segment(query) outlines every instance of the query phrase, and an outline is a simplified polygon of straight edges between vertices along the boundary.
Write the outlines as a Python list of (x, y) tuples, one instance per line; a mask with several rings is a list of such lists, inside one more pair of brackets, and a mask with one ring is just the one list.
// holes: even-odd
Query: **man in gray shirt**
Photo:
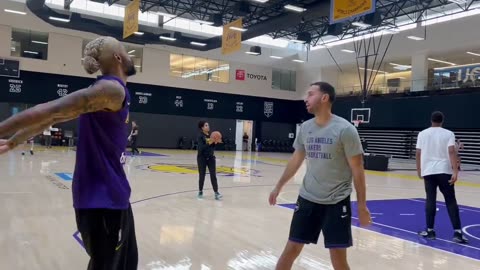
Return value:
[(331, 261), (335, 270), (350, 270), (347, 260), (347, 248), (352, 246), (350, 195), (352, 191), (352, 178), (353, 176), (357, 196), (359, 221), (362, 226), (368, 226), (371, 222), (370, 214), (366, 204), (366, 188), (363, 161), (363, 150), (357, 130), (350, 122), (331, 113), (332, 105), (335, 99), (335, 90), (330, 84), (323, 82), (316, 82), (311, 85), (307, 93), (305, 100), (307, 110), (316, 116), (302, 124), (294, 144), (295, 151), (279, 181), (269, 197), (269, 203), (275, 206), (277, 198), (283, 187), (295, 174), (305, 159), (307, 168), (291, 223), (289, 240), (277, 264), (276, 270), (290, 269), (303, 248), (304, 244), (317, 243), (320, 234), (323, 230), (325, 248), (330, 250)]

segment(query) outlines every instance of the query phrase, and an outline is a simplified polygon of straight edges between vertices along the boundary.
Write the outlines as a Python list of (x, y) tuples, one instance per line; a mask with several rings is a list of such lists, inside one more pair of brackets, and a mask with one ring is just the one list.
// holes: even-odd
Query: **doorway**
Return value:
[(252, 139), (253, 125), (253, 121), (251, 120), (237, 120), (236, 127), (236, 134), (235, 138), (236, 148), (237, 151), (251, 151)]

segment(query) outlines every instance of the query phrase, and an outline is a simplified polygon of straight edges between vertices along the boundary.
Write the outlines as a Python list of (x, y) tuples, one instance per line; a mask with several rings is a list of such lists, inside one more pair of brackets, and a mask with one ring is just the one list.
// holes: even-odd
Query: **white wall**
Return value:
[(298, 99), (302, 99), (305, 97), (305, 93), (311, 83), (319, 81), (322, 81), (323, 70), (320, 68), (304, 68), (306, 67), (297, 70), (296, 84), (296, 86), (298, 97)]
[[(373, 91), (380, 91), (383, 93), (388, 93), (389, 89), (387, 86), (387, 80), (391, 79), (400, 78), (400, 86), (398, 87), (390, 87), (392, 91), (395, 88), (396, 88), (398, 92), (402, 92), (407, 88), (411, 88), (412, 72), (410, 71), (404, 71), (400, 72), (397, 72), (385, 74), (378, 73), (374, 79), (372, 76), (373, 84), (370, 80), (371, 85), (370, 89)], [(337, 73), (338, 76), (336, 84), (337, 86), (337, 93), (342, 94), (349, 94), (351, 90), (355, 92), (361, 90), (362, 86), (358, 77), (358, 72), (351, 69), (347, 69), (342, 73)], [(364, 74), (362, 69), (359, 75), (362, 76), (362, 82), (363, 84), (363, 78)], [(335, 73), (333, 69), (324, 69), (330, 71), (331, 73)], [(370, 71), (367, 76), (367, 83), (369, 79)]]
[(321, 68), (317, 67), (313, 68), (304, 67), (299, 71), (297, 73), (297, 91), (299, 99), (304, 99), (307, 90), (312, 83), (320, 81), (326, 82), (332, 85), (336, 89), (337, 95), (341, 89), (338, 88), (338, 82), (337, 77), (338, 79), (339, 74), (337, 70), (333, 68)]
[(7, 26), (1, 25), (0, 26), (0, 55), (6, 55), (10, 53), (10, 49), (11, 47), (9, 43), (11, 39), (11, 28)]
[[(268, 97), (293, 100), (298, 98), (296, 92), (272, 89), (272, 67), (240, 63), (231, 61), (226, 57), (214, 52), (203, 52), (165, 46), (153, 45), (143, 46), (143, 60), (142, 71), (129, 81), (133, 82), (218, 92), (232, 93), (246, 95)], [(20, 58), (22, 70), (60, 74), (89, 77), (81, 67), (82, 49), (82, 43), (84, 39), (90, 40), (96, 37), (94, 34), (54, 27), (34, 16), (23, 4), (9, 1), (0, 1), (0, 57), (16, 58), (10, 56), (10, 40), (12, 28), (29, 29), (33, 31), (48, 32), (49, 36), (48, 60), (43, 60)], [(169, 71), (170, 53), (182, 54), (229, 61), (230, 67), (230, 83), (221, 83), (171, 77)], [(235, 79), (235, 73), (237, 69), (243, 69), (247, 73), (257, 75), (258, 79), (252, 79), (247, 77), (245, 81), (239, 81)], [(26, 11), (28, 15), (24, 16), (4, 12), (4, 8)], [(281, 66), (289, 70), (296, 65), (289, 64)], [(243, 54), (242, 51), (236, 54)]]

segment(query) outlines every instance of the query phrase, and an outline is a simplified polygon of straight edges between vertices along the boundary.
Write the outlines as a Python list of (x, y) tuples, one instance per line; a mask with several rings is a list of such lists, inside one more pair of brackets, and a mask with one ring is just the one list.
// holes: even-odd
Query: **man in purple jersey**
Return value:
[(72, 186), (73, 194), (73, 203), (75, 210), (77, 225), (90, 258), (88, 270), (126, 270), (137, 269), (138, 257), (133, 215), (129, 200), (131, 190), (123, 168), (127, 144), (130, 96), (125, 84), (128, 77), (136, 73), (133, 63), (125, 49), (118, 40), (110, 37), (100, 37), (89, 43), (85, 49), (84, 68), (91, 75), (100, 70), (102, 74), (90, 87), (79, 90), (59, 99), (38, 105), (13, 116), (0, 123), (0, 138), (11, 136), (8, 140), (0, 140), (0, 154), (5, 153), (31, 137), (42, 132), (46, 128), (57, 123), (79, 118), (79, 139), (77, 147), (74, 177)]

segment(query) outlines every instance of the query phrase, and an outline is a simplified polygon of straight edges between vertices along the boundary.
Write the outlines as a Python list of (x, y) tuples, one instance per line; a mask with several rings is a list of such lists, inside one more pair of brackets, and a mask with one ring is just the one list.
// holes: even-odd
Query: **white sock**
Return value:
[(461, 234), (463, 232), (459, 229), (458, 229), (454, 231)]
[(427, 231), (429, 232), (434, 231), (434, 229), (428, 228)]

